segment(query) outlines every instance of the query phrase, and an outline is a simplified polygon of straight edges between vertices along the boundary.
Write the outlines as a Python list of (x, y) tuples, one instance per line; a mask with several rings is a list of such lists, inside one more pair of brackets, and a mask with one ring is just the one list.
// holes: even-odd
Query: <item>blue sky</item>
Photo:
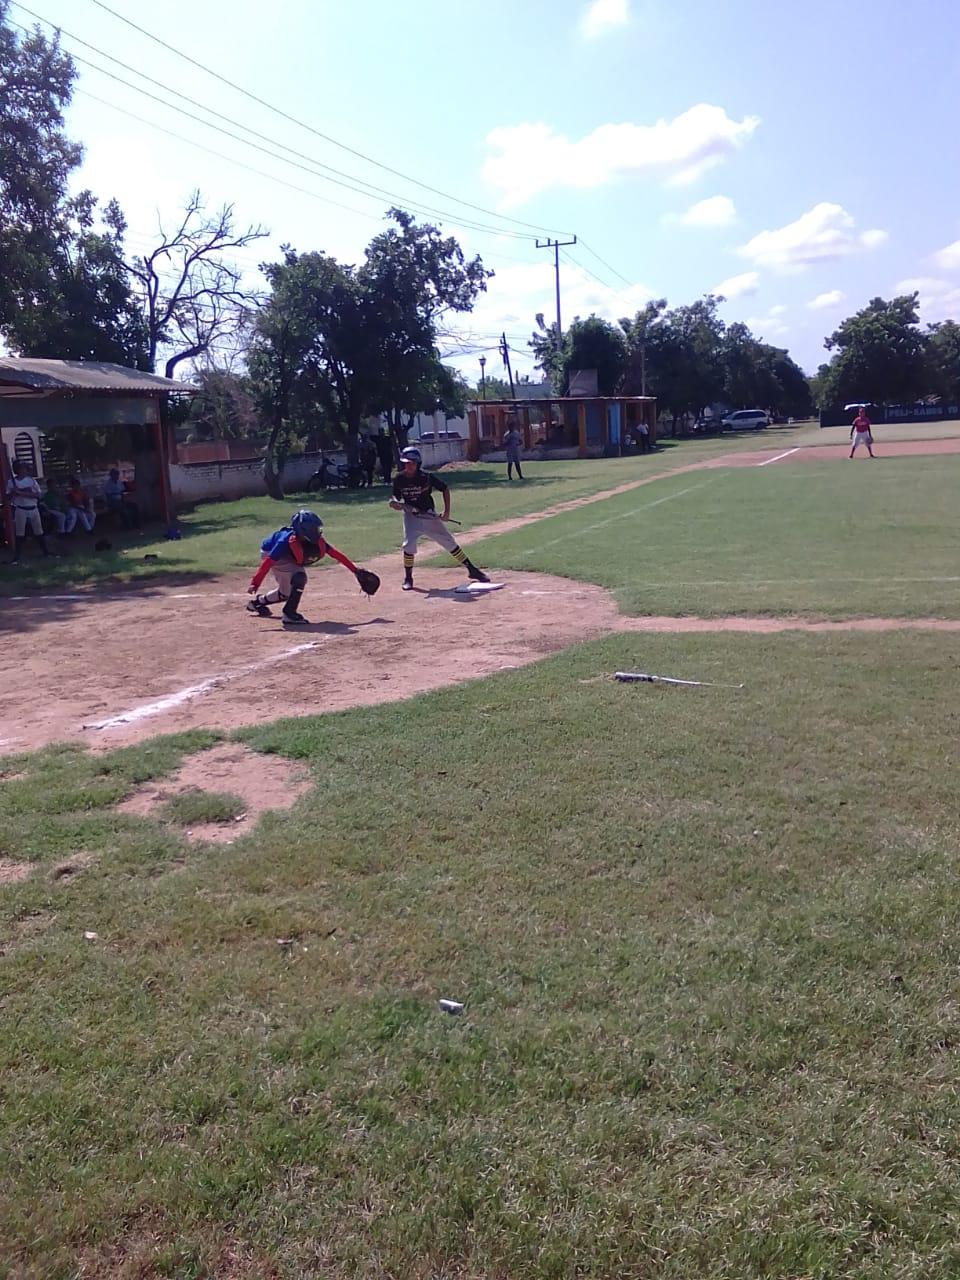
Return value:
[[(105, 199), (115, 195), (129, 215), (132, 249), (145, 247), (159, 216), (169, 221), (194, 186), (213, 204), (234, 202), (239, 220), (269, 227), (270, 241), (243, 259), (252, 272), (284, 242), (355, 261), (391, 203), (412, 203), (444, 210), (441, 222), (497, 273), (475, 314), (459, 320), (447, 345), (464, 371), (475, 378), (479, 351), (505, 328), (521, 371), (532, 367), (524, 345), (537, 311), (553, 312), (552, 255), (533, 246), (536, 232), (507, 218), (580, 237), (562, 261), (563, 321), (595, 311), (616, 319), (656, 295), (676, 304), (721, 289), (726, 320), (745, 319), (759, 336), (785, 346), (811, 372), (824, 357), (823, 336), (872, 296), (918, 287), (926, 320), (960, 316), (960, 194), (952, 155), (960, 74), (960, 9), (948, 0), (813, 0), (791, 7), (752, 0), (414, 0), (234, 0), (230, 5), (183, 0), (109, 0), (112, 8), (309, 127), (446, 194), (437, 195), (340, 148), (243, 96), (148, 39), (90, 0), (30, 0), (29, 9), (65, 29), (64, 47), (163, 97), (163, 93), (75, 42), (79, 38), (200, 103), (309, 157), (393, 196), (347, 190), (225, 137), (82, 64), (68, 127), (87, 150), (80, 181)], [(175, 139), (115, 108), (182, 135)], [(35, 21), (14, 3), (12, 21)], [(454, 198), (492, 211), (468, 210)]]

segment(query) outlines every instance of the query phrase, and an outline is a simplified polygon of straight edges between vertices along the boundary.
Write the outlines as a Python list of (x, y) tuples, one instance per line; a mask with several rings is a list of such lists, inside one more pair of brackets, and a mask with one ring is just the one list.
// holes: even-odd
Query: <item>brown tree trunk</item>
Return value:
[(283, 425), (282, 421), (276, 421), (273, 425), (266, 449), (264, 461), (264, 481), (268, 495), (279, 501), (283, 501), (285, 496), (282, 484), (282, 476), (275, 470), (275, 450), (276, 442)]

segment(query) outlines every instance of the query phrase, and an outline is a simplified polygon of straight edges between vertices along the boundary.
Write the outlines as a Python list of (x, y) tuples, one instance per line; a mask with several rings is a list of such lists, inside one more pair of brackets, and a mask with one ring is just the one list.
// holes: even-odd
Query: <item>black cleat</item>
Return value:
[(414, 584), (412, 578), (404, 580), (402, 584), (402, 591), (408, 591), (413, 590)]
[(257, 600), (251, 600), (246, 605), (247, 611), (260, 617), (271, 617), (273, 616), (269, 606)]
[(282, 613), (282, 625), (287, 626), (293, 626), (306, 624), (308, 620), (301, 614), (297, 612), (289, 613), (285, 610)]
[(483, 571), (471, 563), (468, 567), (468, 576), (470, 580), (482, 583), (489, 583), (490, 579)]

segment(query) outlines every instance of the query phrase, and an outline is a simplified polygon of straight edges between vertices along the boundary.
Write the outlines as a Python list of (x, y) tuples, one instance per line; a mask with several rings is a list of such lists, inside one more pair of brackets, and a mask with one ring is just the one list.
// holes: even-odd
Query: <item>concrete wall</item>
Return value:
[[(175, 503), (189, 504), (206, 501), (229, 500), (249, 496), (263, 496), (266, 492), (263, 475), (263, 458), (246, 460), (199, 463), (171, 463), (170, 468), (172, 490)], [(454, 440), (415, 442), (423, 455), (423, 464), (428, 469), (466, 458), (466, 440)], [(321, 454), (317, 453), (290, 456), (285, 465), (282, 477), (284, 488), (292, 492), (304, 489), (308, 480), (318, 468)], [(341, 453), (326, 453), (335, 466), (345, 464), (345, 455)]]

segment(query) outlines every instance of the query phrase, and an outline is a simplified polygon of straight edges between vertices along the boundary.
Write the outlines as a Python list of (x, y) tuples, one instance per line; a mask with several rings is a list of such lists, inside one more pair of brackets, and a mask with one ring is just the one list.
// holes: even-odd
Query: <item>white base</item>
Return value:
[(498, 590), (503, 588), (506, 584), (495, 582), (483, 583), (474, 581), (470, 581), (455, 587), (456, 593), (465, 594), (483, 593)]

